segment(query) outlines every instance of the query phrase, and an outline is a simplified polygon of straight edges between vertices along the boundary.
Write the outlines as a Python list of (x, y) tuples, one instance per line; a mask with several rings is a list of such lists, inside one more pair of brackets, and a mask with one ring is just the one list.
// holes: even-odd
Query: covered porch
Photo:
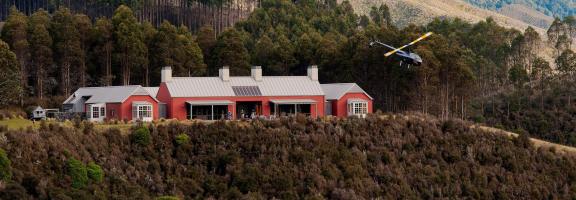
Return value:
[(272, 115), (277, 117), (294, 115), (298, 114), (302, 114), (308, 116), (314, 117), (318, 117), (317, 101), (310, 99), (274, 99), (270, 101), (271, 111)]
[(215, 120), (225, 119), (229, 119), (232, 117), (230, 112), (232, 105), (233, 107), (234, 102), (227, 100), (199, 100), (197, 101), (186, 101), (186, 109), (187, 119)]

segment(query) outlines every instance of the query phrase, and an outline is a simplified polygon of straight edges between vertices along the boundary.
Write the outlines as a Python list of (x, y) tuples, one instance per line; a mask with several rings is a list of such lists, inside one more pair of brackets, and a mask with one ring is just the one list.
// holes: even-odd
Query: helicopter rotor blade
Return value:
[(415, 44), (416, 43), (432, 35), (433, 33), (431, 32), (429, 32), (415, 40), (410, 43), (399, 48), (391, 51), (385, 54), (385, 57), (387, 57), (399, 51), (400, 51), (405, 48)]

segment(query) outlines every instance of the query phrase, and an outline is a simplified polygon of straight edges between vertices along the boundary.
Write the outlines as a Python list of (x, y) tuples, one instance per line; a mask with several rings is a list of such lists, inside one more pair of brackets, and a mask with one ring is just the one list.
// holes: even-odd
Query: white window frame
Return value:
[(91, 121), (99, 122), (104, 120), (106, 117), (106, 108), (105, 104), (92, 104), (88, 106), (88, 111), (87, 116), (88, 114), (88, 119)]
[(368, 112), (368, 102), (364, 101), (352, 101), (347, 104), (348, 115), (350, 116), (355, 115), (361, 117), (365, 117)]
[(151, 121), (153, 118), (153, 106), (149, 104), (136, 104), (132, 106), (134, 107), (133, 108), (132, 112), (133, 120)]

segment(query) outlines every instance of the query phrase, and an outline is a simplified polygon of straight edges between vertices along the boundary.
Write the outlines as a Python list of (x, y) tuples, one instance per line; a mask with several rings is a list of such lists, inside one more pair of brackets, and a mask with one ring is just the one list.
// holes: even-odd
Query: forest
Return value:
[(171, 122), (132, 127), (128, 135), (118, 129), (96, 130), (93, 124), (77, 122), (71, 127), (53, 123), (42, 123), (39, 130), (32, 129), (15, 131), (3, 130), (0, 134), (0, 173), (4, 189), (0, 191), (0, 199), (156, 199), (207, 199), (390, 199), (567, 199), (576, 195), (576, 173), (573, 169), (576, 164), (574, 155), (558, 154), (552, 149), (538, 149), (532, 146), (526, 135), (513, 139), (501, 135), (468, 128), (471, 124), (458, 120), (441, 120), (425, 115), (399, 115), (393, 118), (382, 115), (371, 115), (365, 119), (358, 118), (317, 120), (301, 116), (270, 121), (244, 121), (186, 124)]
[[(544, 38), (531, 28), (521, 31), (502, 27), (490, 18), (472, 25), (459, 19), (437, 19), (424, 26), (410, 26), (400, 29), (392, 24), (388, 6), (374, 7), (368, 16), (357, 16), (348, 2), (339, 4), (334, 1), (310, 1), (265, 0), (244, 20), (219, 33), (209, 24), (195, 31), (184, 25), (174, 25), (166, 20), (157, 26), (145, 20), (141, 22), (131, 7), (120, 5), (110, 17), (91, 18), (62, 6), (51, 13), (41, 9), (28, 16), (13, 6), (1, 32), (1, 38), (8, 45), (2, 45), (4, 68), (0, 78), (6, 84), (0, 85), (2, 105), (59, 107), (62, 101), (78, 87), (137, 84), (156, 87), (159, 83), (159, 69), (163, 66), (172, 65), (177, 76), (215, 76), (218, 68), (225, 65), (231, 66), (232, 75), (248, 75), (250, 65), (263, 65), (264, 75), (303, 75), (308, 65), (320, 65), (320, 82), (356, 82), (375, 98), (374, 107), (385, 112), (417, 111), (444, 119), (457, 118), (479, 122), (515, 131), (526, 131), (532, 136), (566, 144), (574, 144), (576, 136), (575, 116), (576, 54), (571, 50), (576, 31), (575, 17), (557, 18)], [(424, 65), (417, 67), (399, 66), (398, 60), (383, 58), (386, 49), (369, 47), (370, 40), (379, 40), (394, 46), (402, 46), (428, 31), (437, 33), (412, 49), (424, 58)], [(547, 46), (554, 50), (552, 58), (543, 57), (541, 53)]]
[(122, 5), (126, 5), (134, 9), (134, 16), (141, 21), (146, 21), (158, 27), (165, 20), (169, 21), (173, 24), (186, 26), (193, 30), (197, 30), (204, 25), (211, 25), (217, 33), (222, 32), (225, 28), (230, 27), (238, 21), (246, 18), (259, 4), (259, 0), (2, 0), (0, 3), (0, 21), (4, 21), (9, 15), (11, 6), (14, 6), (27, 15), (31, 15), (38, 10), (42, 9), (50, 13), (56, 12), (59, 8), (64, 7), (69, 8), (73, 14), (84, 14), (93, 19), (101, 17), (111, 17), (118, 6)]

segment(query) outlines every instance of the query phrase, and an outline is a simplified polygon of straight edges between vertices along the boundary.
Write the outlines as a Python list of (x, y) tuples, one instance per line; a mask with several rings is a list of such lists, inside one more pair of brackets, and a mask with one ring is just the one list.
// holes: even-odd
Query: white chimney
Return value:
[(314, 81), (318, 81), (318, 66), (316, 65), (311, 65), (313, 66), (309, 66), (307, 70), (307, 74), (310, 79)]
[(252, 66), (251, 71), (251, 77), (254, 78), (255, 81), (262, 81), (262, 70), (261, 66)]
[(172, 70), (171, 66), (166, 66), (161, 69), (161, 82), (167, 82), (172, 80)]
[(230, 79), (230, 75), (229, 68), (228, 66), (224, 66), (220, 69), (219, 70), (219, 76), (222, 80), (223, 81), (229, 81)]

